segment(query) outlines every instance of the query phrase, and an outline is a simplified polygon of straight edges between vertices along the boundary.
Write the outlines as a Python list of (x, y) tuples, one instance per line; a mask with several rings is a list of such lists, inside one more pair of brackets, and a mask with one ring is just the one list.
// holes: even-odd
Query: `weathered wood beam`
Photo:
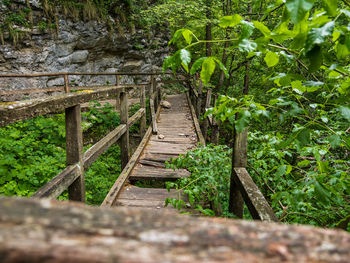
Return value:
[(201, 80), (200, 80), (198, 88), (198, 95), (196, 103), (196, 108), (197, 118), (199, 121), (201, 116), (202, 110), (202, 96), (203, 84)]
[(264, 221), (273, 221), (277, 222), (279, 221), (272, 209), (257, 186), (254, 182), (245, 168), (241, 167), (242, 168), (233, 168), (235, 176), (234, 178), (235, 182), (239, 188), (245, 202), (251, 214), (254, 219), (258, 219)]
[(237, 184), (236, 179), (237, 175), (234, 169), (235, 168), (241, 167), (245, 168), (247, 165), (247, 150), (248, 132), (248, 128), (241, 133), (238, 133), (235, 129), (234, 132), (232, 158), (232, 166), (230, 184), (230, 192), (229, 207), (229, 211), (233, 213), (240, 218), (243, 218), (244, 202), (241, 192), (241, 187)]
[(84, 169), (87, 169), (93, 162), (97, 160), (99, 156), (103, 154), (107, 149), (119, 140), (122, 135), (126, 132), (126, 126), (125, 124), (121, 124), (115, 129), (95, 144), (86, 151), (84, 155)]
[(152, 127), (150, 126), (147, 131), (141, 142), (135, 151), (127, 165), (126, 165), (116, 181), (107, 195), (103, 202), (101, 206), (112, 206), (114, 205), (119, 194), (130, 175), (130, 173), (136, 164), (144, 149), (152, 133)]
[(84, 174), (83, 151), (83, 138), (81, 126), (81, 109), (80, 105), (76, 105), (65, 109), (65, 118), (66, 140), (66, 165), (72, 165), (78, 163), (78, 173), (79, 177), (68, 187), (68, 195), (70, 200), (85, 202), (85, 187)]
[(90, 92), (74, 93), (64, 94), (47, 98), (24, 101), (9, 105), (0, 105), (0, 127), (19, 121), (50, 113), (55, 113), (76, 105), (94, 100), (98, 100), (112, 98), (116, 96), (118, 90), (123, 88), (110, 87)]
[(0, 254), (2, 263), (39, 262), (94, 263), (114, 262), (123, 263), (138, 262), (142, 263), (159, 262), (213, 262), (252, 262), (267, 263), (290, 262), (315, 262), (334, 263), (349, 262), (350, 254), (350, 234), (344, 231), (328, 229), (254, 221), (248, 221), (206, 217), (202, 218), (182, 215), (169, 211), (159, 210), (155, 211), (133, 208), (116, 207), (112, 209), (88, 206), (76, 203), (29, 199), (0, 198)]
[[(209, 123), (210, 121), (209, 116), (205, 118), (204, 117), (203, 128), (203, 136), (206, 141), (208, 134)], [(206, 100), (204, 108), (205, 113), (206, 111), (210, 106), (212, 90), (211, 89), (207, 89), (206, 98)]]
[(121, 164), (123, 170), (129, 161), (129, 151), (130, 153), (129, 144), (129, 126), (128, 119), (129, 121), (128, 114), (128, 93), (123, 91), (120, 94), (120, 104), (121, 102), (120, 109), (120, 123), (126, 125), (126, 132), (122, 134), (121, 138), (120, 139), (121, 159)]
[(155, 77), (151, 76), (151, 83), (149, 87), (150, 101), (150, 108), (151, 118), (152, 132), (153, 134), (157, 134), (158, 132), (156, 120), (155, 107), (155, 101), (153, 97), (154, 93), (154, 78)]
[(31, 197), (38, 198), (46, 198), (55, 199), (63, 193), (80, 175), (79, 170), (78, 164), (74, 164), (67, 167), (60, 173), (43, 186), (32, 195)]
[(186, 93), (187, 101), (190, 108), (190, 110), (194, 124), (198, 138), (199, 142), (203, 145), (207, 144), (206, 143), (200, 128), (199, 122), (196, 116), (196, 113), (194, 108), (192, 104), (188, 93)]
[(146, 100), (146, 96), (145, 87), (141, 87), (140, 90), (140, 107), (144, 109), (144, 113), (141, 118), (140, 123), (140, 137), (142, 138), (146, 132)]

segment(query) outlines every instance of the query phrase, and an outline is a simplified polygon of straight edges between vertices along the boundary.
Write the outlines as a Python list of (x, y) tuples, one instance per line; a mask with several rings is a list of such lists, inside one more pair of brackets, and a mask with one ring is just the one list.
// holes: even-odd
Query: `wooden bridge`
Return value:
[[(65, 94), (39, 99), (23, 101), (0, 106), (0, 126), (5, 126), (14, 122), (50, 113), (65, 111), (66, 125), (66, 168), (31, 196), (39, 200), (43, 198), (56, 199), (68, 188), (69, 200), (85, 202), (84, 171), (104, 152), (112, 145), (118, 142), (121, 149), (121, 161), (123, 170), (101, 205), (108, 208), (117, 206), (146, 208), (148, 212), (140, 212), (141, 223), (147, 229), (156, 229), (158, 220), (165, 218), (164, 212), (173, 214), (175, 210), (164, 206), (166, 197), (180, 196), (186, 201), (186, 197), (173, 190), (169, 191), (161, 188), (142, 188), (135, 186), (133, 182), (152, 180), (167, 181), (190, 176), (189, 172), (183, 169), (177, 170), (165, 169), (165, 162), (196, 147), (199, 142), (204, 145), (208, 136), (208, 127), (212, 130), (211, 142), (218, 142), (218, 124), (212, 117), (205, 118), (200, 124), (198, 120), (205, 110), (215, 104), (216, 98), (209, 89), (204, 90), (201, 83), (182, 75), (177, 80), (156, 80), (162, 73), (56, 73), (24, 75), (9, 74), (0, 76), (0, 78), (60, 76), (64, 78), (65, 86), (48, 89), (61, 90)], [(266, 221), (278, 221), (272, 209), (246, 170), (247, 130), (240, 134), (234, 133), (234, 142), (230, 197), (230, 210), (239, 217), (243, 217), (243, 205), (246, 204), (253, 218)], [(121, 124), (83, 153), (83, 141), (81, 123), (81, 104), (94, 100), (112, 99), (116, 99), (116, 104), (120, 111)], [(37, 249), (24, 245), (20, 242), (13, 245), (16, 249), (1, 241), (2, 233), (0, 230), (0, 255), (8, 256), (7, 262), (18, 262), (12, 259), (14, 251), (22, 255), (31, 255), (33, 259), (57, 258), (59, 262), (76, 259), (72, 253), (65, 256), (53, 256), (51, 249), (55, 244), (50, 244), (39, 253)], [(57, 211), (55, 202), (51, 203), (32, 201), (15, 201), (0, 198), (0, 206), (7, 210), (9, 203), (18, 202), (18, 206), (32, 205), (22, 215), (36, 218), (41, 222), (37, 211), (46, 206), (53, 207), (53, 214), (43, 215), (47, 220), (47, 228), (53, 227), (67, 229), (62, 220), (55, 221), (53, 216)], [(70, 75), (115, 75), (115, 84), (107, 86), (69, 87), (69, 79)], [(82, 213), (91, 214), (87, 219), (78, 219), (78, 222), (85, 222), (92, 228), (89, 230), (72, 222), (73, 226), (80, 229), (81, 233), (98, 233), (104, 237), (113, 235), (115, 230), (110, 229), (115, 225), (110, 221), (106, 223), (90, 222), (94, 218), (98, 218), (98, 211), (82, 209)], [(112, 251), (106, 254), (102, 251), (97, 252), (90, 257), (91, 251), (85, 255), (82, 249), (79, 262), (93, 262), (99, 258), (103, 263), (109, 258), (120, 259), (124, 262), (129, 262), (126, 255), (121, 256)], [(162, 107), (164, 86), (171, 82), (182, 82), (188, 89), (185, 94), (170, 95), (166, 98), (172, 107)], [(151, 243), (163, 241), (167, 244), (185, 244), (187, 239), (182, 235), (170, 235), (162, 234), (158, 241), (149, 233), (142, 238)], [(129, 117), (128, 102), (128, 92), (131, 88), (139, 90), (140, 108), (133, 116)], [(130, 157), (129, 128), (137, 123), (140, 125), (141, 142)], [(264, 250), (282, 260), (287, 259), (290, 255), (280, 246), (265, 247), (266, 244), (259, 249)], [(147, 83), (120, 85), (120, 79), (122, 75), (135, 76), (140, 75), (148, 79)], [(0, 223), (7, 220), (14, 220), (27, 222), (14, 217), (19, 213), (8, 211), (9, 215), (0, 214)], [(205, 237), (197, 237), (197, 242), (206, 237), (223, 238), (218, 231), (213, 234), (207, 233)], [(102, 218), (117, 219), (101, 208)], [(121, 214), (128, 218), (137, 214), (120, 210)], [(27, 93), (43, 92), (43, 90), (34, 89), (20, 92)], [(26, 240), (31, 233), (24, 231), (21, 239)], [(135, 261), (160, 262), (156, 260), (149, 261), (139, 256)], [(67, 216), (73, 220), (74, 206)], [(275, 243), (275, 238), (267, 241), (261, 240), (261, 246), (266, 242)], [(150, 122), (147, 129), (146, 114), (150, 114)], [(207, 255), (209, 261), (217, 261), (213, 255)], [(89, 245), (80, 243), (80, 248), (89, 249)], [(35, 237), (39, 248), (42, 244), (39, 237)], [(184, 222), (188, 222), (192, 225), (196, 222), (183, 218)], [(69, 239), (69, 230), (61, 235)], [(158, 251), (161, 259), (170, 260)], [(344, 259), (349, 254), (348, 250), (342, 253)], [(200, 257), (193, 257), (193, 261), (201, 261)], [(103, 241), (99, 248), (108, 247)], [(74, 90), (85, 90), (85, 92), (73, 93)], [(159, 218), (151, 217), (151, 214), (159, 214)], [(177, 224), (174, 216), (171, 225)], [(241, 261), (243, 262), (266, 262), (259, 261)], [(145, 105), (149, 98), (149, 108)], [(178, 224), (190, 231), (183, 224)], [(197, 231), (204, 231), (202, 226)], [(300, 237), (308, 235), (303, 232)], [(246, 258), (242, 253), (240, 259)], [(56, 235), (50, 232), (47, 236)], [(315, 252), (311, 248), (310, 255)], [(222, 258), (229, 260), (231, 256)], [(289, 243), (288, 239), (282, 242)], [(136, 228), (140, 227), (134, 222)], [(188, 249), (185, 253), (190, 253)]]
[[(208, 88), (205, 93), (200, 82), (185, 76), (180, 75), (180, 79), (164, 81), (156, 81), (156, 77), (166, 75), (163, 73), (114, 73), (45, 73), (18, 75), (14, 74), (0, 75), (0, 78), (64, 77), (64, 87), (54, 87), (55, 91), (60, 90), (66, 92), (61, 95), (39, 99), (17, 102), (0, 107), (0, 125), (3, 126), (17, 121), (64, 110), (66, 121), (66, 158), (67, 168), (31, 196), (35, 198), (57, 198), (68, 188), (69, 200), (85, 201), (84, 171), (104, 152), (114, 143), (119, 142), (121, 150), (121, 161), (123, 170), (103, 202), (101, 206), (126, 206), (152, 208), (156, 210), (163, 208), (167, 197), (180, 196), (175, 190), (169, 192), (165, 189), (145, 188), (136, 187), (130, 183), (137, 181), (153, 180), (168, 181), (191, 175), (185, 170), (173, 170), (165, 168), (165, 162), (196, 147), (198, 142), (204, 145), (209, 125), (212, 130), (212, 141), (217, 142), (218, 138), (218, 125), (214, 118), (206, 118), (202, 124), (203, 136), (198, 119), (205, 110), (215, 103), (216, 98)], [(246, 163), (246, 149), (247, 131), (241, 134), (236, 134), (231, 189), (230, 210), (240, 217), (243, 217), (243, 205), (245, 200), (253, 218), (270, 221), (278, 221), (271, 208), (245, 169)], [(93, 100), (111, 99), (115, 97), (117, 106), (120, 110), (121, 125), (117, 127), (89, 149), (83, 153), (83, 141), (81, 125), (81, 104)], [(104, 76), (115, 76), (115, 85), (105, 86), (69, 87), (69, 77), (77, 75)], [(188, 92), (184, 94), (172, 95), (168, 97), (171, 107), (161, 107), (163, 86), (172, 82), (181, 82), (188, 88)], [(140, 121), (140, 133), (144, 138), (130, 158), (129, 135), (129, 128)], [(128, 102), (128, 92), (132, 89), (139, 89), (140, 109), (129, 119)], [(125, 76), (142, 76), (150, 80), (147, 83), (120, 85), (120, 77)], [(32, 89), (25, 91), (12, 91), (12, 93), (33, 94), (44, 90)], [(151, 122), (147, 130), (146, 126), (146, 111), (150, 112)], [(149, 100), (149, 109), (146, 109), (147, 96)], [(84, 90), (85, 92), (71, 93), (75, 90)]]

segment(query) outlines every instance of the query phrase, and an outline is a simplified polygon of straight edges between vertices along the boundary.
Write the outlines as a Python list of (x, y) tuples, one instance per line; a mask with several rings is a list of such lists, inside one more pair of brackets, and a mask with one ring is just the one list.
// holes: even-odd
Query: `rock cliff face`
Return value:
[[(167, 45), (170, 35), (166, 32), (155, 32), (147, 33), (141, 29), (137, 29), (132, 32), (126, 32), (122, 35), (118, 34), (116, 30), (112, 31), (108, 29), (105, 23), (96, 21), (74, 21), (59, 16), (57, 33), (53, 33), (48, 30), (41, 30), (37, 28), (29, 29), (22, 29), (24, 37), (18, 41), (16, 48), (10, 41), (6, 41), (6, 34), (4, 45), (0, 45), (0, 74), (7, 73), (63, 72), (89, 72), (146, 71), (160, 70), (162, 62), (168, 51)], [(63, 78), (42, 78), (38, 79), (0, 79), (0, 91), (4, 91), (16, 89), (41, 88), (63, 85)], [(73, 75), (70, 79), (70, 84), (79, 86), (83, 85), (115, 83), (115, 76), (82, 77)], [(34, 16), (44, 15), (39, 2), (31, 2)], [(23, 6), (25, 1), (17, 0), (16, 5)], [(5, 12), (7, 7), (3, 5), (0, 8), (0, 13)]]

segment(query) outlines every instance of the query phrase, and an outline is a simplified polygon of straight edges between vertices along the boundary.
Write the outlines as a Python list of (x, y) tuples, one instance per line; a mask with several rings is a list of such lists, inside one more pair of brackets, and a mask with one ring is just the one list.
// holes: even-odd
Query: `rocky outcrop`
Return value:
[[(48, 30), (30, 29), (22, 29), (25, 33), (24, 38), (18, 42), (16, 47), (5, 37), (5, 45), (0, 45), (0, 73), (68, 72), (104, 72), (127, 71), (145, 71), (159, 70), (163, 60), (168, 51), (169, 34), (165, 32), (147, 33), (141, 29), (130, 32), (126, 32), (120, 35), (116, 29), (111, 31), (104, 22), (92, 21), (73, 21), (62, 16), (58, 20), (57, 32), (53, 33)], [(17, 89), (40, 88), (63, 85), (63, 78), (45, 78), (37, 79), (0, 79), (0, 91)], [(71, 84), (79, 86), (115, 83), (115, 77), (111, 76), (84, 77), (80, 76), (71, 76), (70, 80)], [(40, 3), (31, 1), (32, 7), (37, 9), (33, 14), (37, 16), (44, 13), (40, 10)], [(16, 0), (24, 5), (25, 0)], [(6, 7), (2, 6), (2, 11)]]

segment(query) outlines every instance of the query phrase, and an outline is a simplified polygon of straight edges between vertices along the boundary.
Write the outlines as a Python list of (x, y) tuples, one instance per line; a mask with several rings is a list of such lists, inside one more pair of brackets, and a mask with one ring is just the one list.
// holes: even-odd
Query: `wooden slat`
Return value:
[(67, 167), (60, 173), (43, 186), (32, 195), (31, 197), (38, 198), (47, 198), (54, 199), (61, 195), (79, 176), (80, 175), (79, 170), (78, 164), (74, 164)]
[(200, 126), (198, 120), (196, 116), (196, 113), (192, 104), (191, 103), (188, 92), (186, 93), (188, 104), (189, 105), (192, 117), (196, 131), (199, 141), (202, 145), (205, 145), (205, 140), (202, 133), (200, 129)]
[(143, 108), (139, 109), (131, 118), (130, 117), (128, 121), (129, 127), (130, 127), (135, 124), (138, 120), (140, 120), (143, 115), (144, 117), (145, 111), (145, 110), (146, 109)]
[(234, 168), (235, 175), (234, 179), (240, 190), (246, 204), (251, 214), (254, 219), (259, 219), (265, 221), (278, 221), (278, 219), (270, 206), (259, 189), (254, 182), (245, 168)]
[(85, 152), (84, 157), (84, 169), (87, 169), (93, 162), (97, 160), (100, 155), (102, 154), (112, 145), (126, 132), (126, 126), (127, 125), (124, 124), (120, 125), (115, 129), (98, 142), (91, 147)]
[(152, 132), (152, 127), (149, 127), (144, 137), (136, 150), (128, 163), (121, 173), (111, 189), (107, 195), (101, 206), (112, 206), (114, 205), (119, 194), (130, 174), (130, 173), (134, 167), (144, 149), (144, 148), (150, 137)]
[[(137, 180), (172, 180), (187, 177), (191, 176), (190, 175), (190, 174), (187, 170), (183, 169), (177, 169), (177, 170), (161, 168), (160, 167), (141, 165), (137, 165), (134, 169), (133, 173), (130, 177), (130, 179)], [(152, 163), (156, 166), (155, 162)]]

